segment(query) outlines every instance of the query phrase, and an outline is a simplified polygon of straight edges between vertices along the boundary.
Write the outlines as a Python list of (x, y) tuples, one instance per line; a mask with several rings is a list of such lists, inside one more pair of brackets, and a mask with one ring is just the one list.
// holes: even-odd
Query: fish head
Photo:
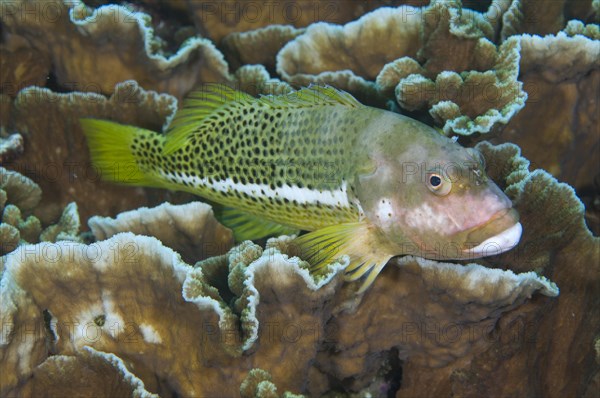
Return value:
[(391, 135), (386, 146), (378, 145), (369, 158), (372, 165), (371, 170), (358, 178), (357, 192), (365, 217), (376, 226), (398, 254), (410, 254), (438, 260), (479, 258), (498, 254), (511, 249), (518, 244), (522, 231), (518, 213), (507, 196), (486, 174), (483, 156), (474, 148), (465, 148), (431, 129), (422, 136), (416, 135), (410, 144), (394, 145)]

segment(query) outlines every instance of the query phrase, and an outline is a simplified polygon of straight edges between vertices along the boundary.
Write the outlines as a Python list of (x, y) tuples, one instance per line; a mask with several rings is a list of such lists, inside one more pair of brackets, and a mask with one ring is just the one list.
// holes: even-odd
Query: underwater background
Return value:
[[(600, 387), (600, 1), (536, 0), (458, 1), (231, 1), (157, 0), (122, 2), (95, 0), (0, 0), (0, 323), (0, 396), (81, 396), (242, 397), (317, 396), (431, 397), (446, 396), (597, 397)], [(204, 83), (224, 83), (251, 94), (284, 94), (316, 82), (345, 90), (365, 104), (405, 114), (458, 138), (460, 145), (478, 148), (485, 157), (488, 175), (509, 195), (520, 214), (524, 230), (520, 245), (509, 252), (468, 263), (443, 263), (410, 256), (392, 259), (365, 295), (356, 295), (357, 284), (343, 282), (343, 261), (332, 264), (327, 274), (313, 279), (285, 236), (255, 243), (234, 241), (231, 231), (216, 221), (211, 207), (193, 195), (152, 188), (134, 188), (103, 182), (91, 162), (78, 118), (93, 117), (163, 132), (186, 93)]]

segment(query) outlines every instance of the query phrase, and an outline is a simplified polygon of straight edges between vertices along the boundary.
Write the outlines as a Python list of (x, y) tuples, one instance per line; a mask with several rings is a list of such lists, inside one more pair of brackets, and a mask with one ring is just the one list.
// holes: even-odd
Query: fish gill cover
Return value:
[[(600, 80), (600, 2), (526, 0), (369, 2), (144, 1), (115, 3), (108, 1), (6, 0), (0, 1), (0, 259), (0, 396), (278, 396), (338, 394), (369, 394), (373, 396), (593, 396), (600, 386), (600, 291), (600, 141), (598, 111)], [(234, 243), (232, 233), (215, 219), (213, 209), (193, 195), (154, 188), (127, 187), (103, 181), (91, 161), (79, 118), (105, 119), (158, 132), (166, 131), (183, 99), (195, 86), (221, 82), (251, 95), (286, 94), (315, 82), (347, 91), (364, 104), (401, 113), (435, 127), (465, 147), (476, 147), (485, 158), (487, 175), (511, 198), (524, 229), (519, 246), (502, 254), (461, 264), (409, 256), (392, 259), (364, 295), (356, 294), (359, 285), (342, 281), (349, 257), (341, 256), (317, 275), (309, 273), (310, 265), (298, 257), (291, 237), (281, 236), (266, 241)]]

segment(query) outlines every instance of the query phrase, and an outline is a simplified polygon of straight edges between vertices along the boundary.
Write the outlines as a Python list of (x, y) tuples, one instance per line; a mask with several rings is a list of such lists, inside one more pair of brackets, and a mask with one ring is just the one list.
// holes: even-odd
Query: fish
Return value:
[(364, 280), (358, 293), (364, 293), (393, 256), (410, 255), (439, 260), (468, 260), (506, 252), (518, 244), (523, 230), (518, 213), (507, 196), (487, 175), (483, 156), (475, 148), (466, 148), (426, 124), (397, 113), (364, 105), (348, 93), (330, 86), (312, 85), (288, 94), (255, 97), (221, 84), (207, 84), (188, 95), (164, 134), (107, 120), (82, 118), (80, 123), (87, 140), (92, 162), (104, 179), (118, 183), (190, 192), (222, 207), (221, 221), (233, 229), (236, 240), (255, 239), (269, 235), (305, 233), (296, 237), (293, 242), (314, 273), (325, 272), (332, 261), (346, 256), (345, 276), (348, 281)]

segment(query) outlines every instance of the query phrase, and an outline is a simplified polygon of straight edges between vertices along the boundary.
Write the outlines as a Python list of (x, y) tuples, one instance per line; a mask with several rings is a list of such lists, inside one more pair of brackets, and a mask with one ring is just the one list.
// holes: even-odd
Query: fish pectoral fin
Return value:
[(300, 257), (311, 264), (310, 272), (317, 273), (322, 272), (331, 262), (344, 255), (349, 256), (350, 261), (345, 271), (347, 280), (356, 280), (368, 273), (358, 293), (362, 293), (371, 285), (375, 278), (393, 255), (389, 253), (375, 228), (365, 222), (347, 223), (329, 226), (303, 235), (293, 240), (300, 253)]
[(215, 208), (215, 215), (218, 221), (233, 231), (235, 240), (239, 242), (246, 240), (254, 240), (269, 236), (288, 235), (298, 234), (300, 230), (270, 221), (258, 216), (253, 215), (235, 208), (223, 206)]

